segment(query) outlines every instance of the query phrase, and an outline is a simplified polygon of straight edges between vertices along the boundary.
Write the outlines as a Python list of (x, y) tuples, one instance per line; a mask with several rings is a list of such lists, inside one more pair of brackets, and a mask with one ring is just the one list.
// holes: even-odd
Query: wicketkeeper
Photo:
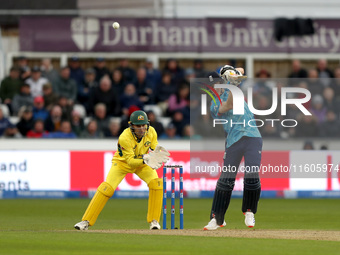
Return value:
[(140, 177), (149, 186), (149, 194), (147, 220), (150, 225), (150, 229), (160, 229), (159, 222), (162, 208), (163, 186), (162, 178), (158, 178), (157, 172), (155, 170), (162, 166), (162, 164), (168, 161), (170, 153), (164, 148), (158, 145), (157, 134), (154, 128), (150, 126), (146, 113), (143, 111), (134, 111), (130, 117), (129, 128), (126, 128), (119, 137), (118, 142), (118, 150), (113, 156), (111, 168), (106, 178), (106, 181), (100, 184), (86, 211), (82, 218), (81, 222), (77, 223), (74, 227), (79, 230), (87, 230), (89, 226), (94, 225), (98, 216), (103, 209), (105, 205), (127, 173), (134, 173)]
[[(224, 168), (217, 182), (210, 215), (210, 222), (204, 228), (204, 230), (214, 230), (220, 227), (224, 227), (226, 224), (224, 217), (229, 205), (232, 192), (235, 184), (235, 180), (241, 160), (244, 156), (245, 171), (244, 180), (244, 188), (242, 210), (245, 216), (245, 224), (249, 227), (254, 227), (255, 223), (254, 215), (257, 211), (257, 207), (261, 191), (261, 185), (258, 171), (260, 166), (262, 146), (262, 139), (257, 127), (253, 124), (249, 127), (248, 122), (255, 119), (246, 102), (244, 102), (244, 115), (233, 115), (233, 95), (228, 90), (216, 89), (220, 96), (222, 104), (217, 100), (211, 104), (210, 110), (214, 119), (225, 119), (229, 122), (223, 125), (224, 130), (227, 135), (225, 145)], [(236, 68), (226, 65), (220, 69), (220, 76), (216, 73), (211, 75), (209, 78), (212, 84), (221, 83), (228, 83), (237, 86), (246, 78), (243, 68)]]

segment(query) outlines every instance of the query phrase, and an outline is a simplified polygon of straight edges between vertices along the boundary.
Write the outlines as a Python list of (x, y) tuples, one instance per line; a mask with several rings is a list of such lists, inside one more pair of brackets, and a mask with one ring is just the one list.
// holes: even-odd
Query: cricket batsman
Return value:
[[(246, 102), (244, 102), (244, 115), (233, 115), (233, 94), (228, 90), (217, 88), (215, 89), (220, 96), (222, 104), (217, 100), (211, 104), (210, 111), (214, 119), (223, 119), (229, 121), (223, 125), (224, 130), (227, 135), (225, 144), (224, 165), (223, 170), (217, 182), (214, 195), (210, 217), (210, 222), (204, 228), (204, 230), (215, 230), (226, 225), (224, 217), (229, 205), (233, 188), (235, 184), (235, 180), (241, 160), (244, 156), (245, 171), (244, 176), (244, 189), (242, 207), (242, 211), (245, 216), (245, 225), (248, 227), (255, 227), (255, 221), (254, 215), (257, 211), (257, 207), (261, 191), (261, 185), (259, 175), (259, 169), (261, 161), (262, 143), (262, 139), (259, 130), (255, 125), (249, 126), (248, 121), (255, 119)], [(208, 78), (215, 83), (227, 83), (237, 86), (246, 78), (243, 68), (236, 68), (226, 65), (220, 69), (220, 76), (216, 73)]]
[(163, 187), (162, 179), (158, 177), (156, 170), (168, 161), (170, 153), (164, 148), (158, 145), (157, 134), (154, 128), (149, 125), (148, 117), (144, 111), (135, 111), (130, 115), (129, 128), (126, 128), (119, 137), (118, 142), (118, 150), (113, 156), (111, 168), (107, 176), (105, 181), (100, 184), (96, 192), (82, 218), (81, 222), (77, 223), (74, 227), (79, 230), (87, 230), (89, 226), (94, 226), (98, 216), (103, 209), (105, 205), (127, 173), (134, 173), (140, 177), (149, 187), (149, 193), (147, 221), (150, 225), (150, 229), (160, 229), (159, 221), (162, 209)]

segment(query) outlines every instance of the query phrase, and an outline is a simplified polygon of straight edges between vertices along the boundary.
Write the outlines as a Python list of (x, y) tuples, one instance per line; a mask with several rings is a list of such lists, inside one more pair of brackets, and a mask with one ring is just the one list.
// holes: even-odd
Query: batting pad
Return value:
[(83, 220), (89, 221), (90, 226), (94, 225), (98, 217), (98, 216), (111, 196), (114, 194), (114, 190), (110, 184), (106, 182), (102, 182), (98, 188), (88, 207), (83, 216), (82, 220), (85, 221)]
[(152, 180), (151, 180), (149, 184), (148, 183), (149, 190), (148, 211), (147, 217), (147, 221), (149, 224), (152, 220), (156, 220), (159, 223), (162, 209), (163, 185), (162, 178), (157, 178)]

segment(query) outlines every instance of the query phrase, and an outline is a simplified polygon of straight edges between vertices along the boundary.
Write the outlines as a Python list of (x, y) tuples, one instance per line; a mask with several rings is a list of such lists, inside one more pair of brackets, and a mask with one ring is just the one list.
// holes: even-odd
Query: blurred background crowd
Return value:
[[(85, 64), (76, 55), (68, 59), (68, 65), (57, 68), (53, 66), (51, 59), (41, 59), (39, 64), (30, 65), (30, 60), (21, 55), (16, 60), (8, 75), (1, 81), (0, 92), (1, 103), (0, 110), (0, 137), (26, 138), (102, 138), (117, 137), (128, 125), (129, 115), (134, 111), (140, 109), (147, 112), (151, 125), (155, 128), (160, 138), (169, 139), (193, 138), (198, 139), (207, 135), (215, 136), (222, 135), (212, 129), (212, 121), (208, 114), (203, 120), (207, 124), (196, 123), (194, 117), (190, 127), (190, 110), (199, 107), (197, 103), (190, 99), (190, 78), (206, 78), (210, 70), (205, 69), (204, 61), (200, 59), (193, 60), (190, 67), (182, 68), (176, 59), (168, 59), (161, 68), (154, 68), (152, 59), (147, 59), (136, 68), (131, 67), (128, 59), (120, 59), (114, 68), (108, 68), (106, 58), (97, 58), (92, 61), (93, 65)], [(267, 69), (261, 69), (255, 74), (256, 78), (247, 80), (240, 86), (245, 92), (250, 85), (253, 89), (254, 107), (259, 110), (269, 109), (272, 104), (272, 88), (277, 87), (280, 93), (280, 87), (299, 87), (308, 89), (312, 95), (311, 101), (303, 105), (313, 114), (306, 117), (295, 105), (289, 105), (286, 116), (281, 116), (280, 101), (276, 111), (269, 116), (255, 116), (256, 119), (263, 119), (265, 124), (259, 129), (264, 137), (333, 137), (340, 136), (340, 68), (329, 68), (326, 59), (315, 61), (315, 68), (305, 68), (299, 60), (293, 60), (287, 77), (274, 77)], [(265, 121), (265, 119), (295, 119), (299, 124), (293, 128), (284, 128), (280, 125)]]

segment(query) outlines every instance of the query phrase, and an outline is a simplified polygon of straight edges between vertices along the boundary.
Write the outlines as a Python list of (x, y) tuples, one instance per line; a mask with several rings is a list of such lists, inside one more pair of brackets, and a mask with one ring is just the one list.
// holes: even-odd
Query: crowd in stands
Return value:
[[(84, 70), (81, 66), (80, 59), (75, 56), (69, 59), (69, 63), (58, 70), (53, 67), (50, 59), (43, 59), (40, 66), (27, 66), (28, 60), (24, 57), (20, 57), (16, 66), (12, 67), (8, 76), (1, 81), (0, 92), (1, 107), (0, 108), (0, 137), (59, 138), (74, 138), (78, 137), (87, 138), (117, 137), (128, 125), (129, 114), (138, 109), (146, 110), (152, 126), (156, 127), (159, 137), (167, 139), (177, 139), (190, 136), (185, 130), (190, 121), (189, 114), (189, 79), (194, 72), (204, 72), (200, 60), (195, 61), (195, 68), (186, 71), (180, 67), (175, 59), (169, 59), (163, 69), (154, 68), (152, 60), (148, 58), (144, 64), (136, 70), (130, 67), (127, 59), (121, 59), (118, 66), (112, 70), (107, 69), (105, 58), (97, 58), (93, 67)], [(14, 116), (19, 120), (15, 123), (11, 123), (10, 118)], [(166, 117), (166, 122), (159, 121), (158, 117)], [(3, 105), (10, 111), (7, 117)]]
[[(269, 109), (272, 104), (272, 88), (275, 87), (279, 88), (284, 87), (295, 87), (304, 88), (310, 91), (311, 95), (311, 100), (303, 105), (312, 115), (305, 115), (294, 105), (288, 105), (287, 116), (281, 115), (281, 106), (280, 93), (278, 96), (278, 109), (270, 116), (255, 116), (256, 119), (270, 118), (271, 119), (292, 119), (297, 120), (298, 125), (293, 128), (285, 128), (280, 125), (276, 125), (272, 126), (271, 122), (266, 122), (260, 131), (264, 137), (340, 137), (340, 67), (331, 70), (328, 65), (326, 60), (320, 59), (317, 63), (316, 67), (308, 70), (304, 69), (299, 60), (292, 61), (292, 70), (287, 79), (271, 79), (270, 73), (265, 70), (260, 70), (253, 81), (248, 81), (253, 88), (254, 94), (254, 101), (256, 101), (256, 109)], [(304, 97), (306, 96), (301, 94), (291, 95), (293, 98)], [(245, 82), (243, 90), (248, 86)]]
[[(130, 67), (128, 59), (121, 59), (118, 66), (111, 70), (106, 67), (106, 60), (102, 58), (97, 58), (93, 67), (83, 70), (79, 57), (75, 56), (69, 59), (69, 63), (58, 70), (53, 67), (50, 59), (43, 59), (40, 66), (27, 66), (28, 60), (24, 57), (18, 58), (18, 65), (11, 68), (9, 75), (1, 81), (0, 92), (0, 103), (5, 107), (0, 107), (0, 137), (55, 138), (92, 138), (117, 137), (128, 125), (129, 114), (138, 109), (146, 110), (151, 124), (157, 131), (159, 138), (170, 139), (180, 139), (193, 137), (198, 139), (205, 134), (199, 129), (206, 129), (202, 124), (190, 126), (190, 109), (193, 104), (190, 100), (190, 78), (201, 77), (206, 77), (208, 71), (204, 69), (202, 60), (194, 60), (192, 68), (184, 69), (180, 67), (175, 59), (169, 59), (163, 68), (159, 69), (155, 68), (151, 59), (147, 59), (143, 65), (136, 70)], [(305, 117), (298, 108), (291, 107), (287, 113), (286, 119), (297, 119), (299, 124), (294, 128), (282, 128), (279, 124), (272, 127), (270, 122), (261, 127), (260, 131), (264, 137), (321, 137), (340, 136), (340, 67), (333, 70), (328, 69), (326, 60), (319, 60), (315, 69), (307, 70), (302, 68), (300, 61), (294, 60), (292, 64), (292, 70), (288, 84), (281, 84), (272, 80), (269, 72), (261, 69), (256, 75), (257, 79), (247, 81), (239, 87), (245, 90), (247, 86), (253, 86), (255, 109), (270, 109), (273, 87), (288, 86), (307, 88), (312, 93), (312, 100), (304, 105), (314, 115)], [(279, 108), (268, 118), (283, 119)], [(11, 123), (9, 116), (18, 117), (17, 123)], [(5, 112), (6, 107), (9, 111), (8, 117)], [(166, 123), (159, 119), (166, 117)], [(255, 116), (257, 120), (264, 116)], [(210, 120), (203, 116), (203, 121)]]

